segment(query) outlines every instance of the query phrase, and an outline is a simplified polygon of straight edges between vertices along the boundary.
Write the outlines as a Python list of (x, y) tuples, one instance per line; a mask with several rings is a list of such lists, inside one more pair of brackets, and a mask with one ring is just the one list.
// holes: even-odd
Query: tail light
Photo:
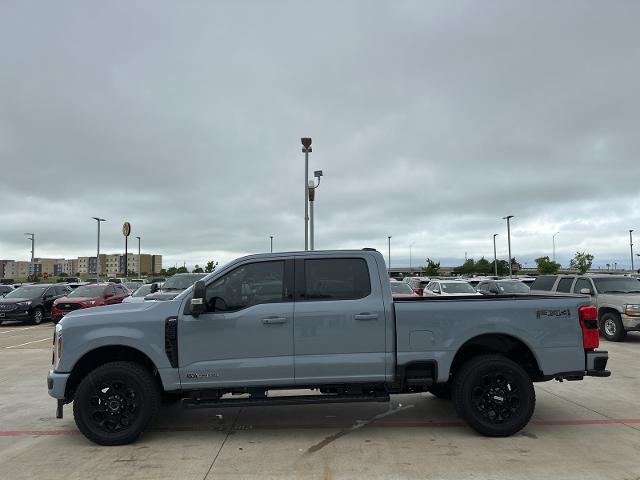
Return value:
[(597, 313), (596, 307), (592, 306), (584, 306), (579, 308), (579, 319), (582, 332), (583, 344), (584, 349), (594, 349), (599, 347), (599, 335)]
[(423, 296), (423, 294), (424, 288), (418, 288), (414, 289), (415, 293), (419, 295), (419, 296)]

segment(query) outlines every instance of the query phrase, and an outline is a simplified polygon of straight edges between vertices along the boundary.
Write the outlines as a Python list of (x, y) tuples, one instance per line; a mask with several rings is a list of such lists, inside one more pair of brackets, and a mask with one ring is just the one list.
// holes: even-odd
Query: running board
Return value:
[(265, 397), (253, 398), (229, 399), (217, 400), (219, 399), (202, 398), (198, 399), (190, 398), (186, 398), (182, 399), (182, 407), (186, 409), (213, 408), (235, 407), (283, 405), (322, 404), (344, 403), (365, 402), (387, 402), (391, 399), (387, 393), (379, 396), (349, 395), (318, 395), (296, 396)]

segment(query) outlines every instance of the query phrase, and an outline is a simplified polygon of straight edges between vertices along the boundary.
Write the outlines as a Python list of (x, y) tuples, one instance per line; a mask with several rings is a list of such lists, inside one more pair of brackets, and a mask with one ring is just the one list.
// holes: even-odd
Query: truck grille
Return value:
[(16, 309), (18, 307), (14, 304), (0, 304), (0, 311), (5, 312), (12, 311)]

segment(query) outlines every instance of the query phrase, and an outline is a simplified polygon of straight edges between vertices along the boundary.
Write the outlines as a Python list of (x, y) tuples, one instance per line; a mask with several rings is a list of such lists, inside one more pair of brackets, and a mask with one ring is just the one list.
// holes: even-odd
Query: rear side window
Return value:
[(569, 277), (564, 277), (566, 278), (561, 278), (557, 286), (556, 291), (559, 292), (569, 293), (571, 290), (571, 286), (573, 282), (573, 278)]
[(556, 279), (556, 276), (538, 276), (531, 286), (531, 290), (536, 290), (551, 291)]
[(368, 296), (371, 292), (370, 279), (367, 265), (365, 259), (319, 259), (305, 260), (305, 291), (302, 298), (313, 300), (340, 300), (359, 299)]
[(594, 293), (590, 280), (582, 278), (581, 278), (577, 280), (573, 290), (574, 293), (580, 293), (581, 289), (587, 289), (590, 291), (590, 295)]

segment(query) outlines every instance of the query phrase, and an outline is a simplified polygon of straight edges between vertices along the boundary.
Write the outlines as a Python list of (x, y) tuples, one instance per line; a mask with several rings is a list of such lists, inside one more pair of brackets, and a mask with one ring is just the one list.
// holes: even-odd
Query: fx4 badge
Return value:
[(547, 309), (545, 310), (537, 310), (536, 315), (538, 319), (544, 316), (549, 317), (571, 317), (570, 309)]
[(186, 377), (190, 379), (205, 378), (219, 377), (220, 375), (217, 373), (209, 372), (207, 373), (188, 373), (187, 372)]

